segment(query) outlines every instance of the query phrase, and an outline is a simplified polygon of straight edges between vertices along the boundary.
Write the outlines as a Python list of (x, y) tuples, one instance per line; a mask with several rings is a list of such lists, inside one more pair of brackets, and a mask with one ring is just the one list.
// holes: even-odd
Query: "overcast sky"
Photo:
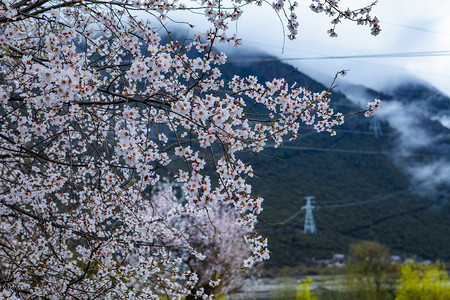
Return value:
[[(313, 60), (290, 60), (286, 62), (296, 67), (301, 71), (328, 86), (336, 73), (342, 70), (349, 70), (348, 75), (337, 82), (342, 85), (347, 81), (383, 91), (396, 84), (414, 78), (425, 81), (450, 96), (450, 0), (380, 0), (371, 13), (379, 18), (382, 29), (381, 34), (375, 37), (370, 34), (370, 29), (366, 26), (359, 26), (352, 22), (341, 23), (337, 28), (338, 38), (330, 38), (327, 33), (331, 20), (326, 16), (312, 12), (309, 8), (311, 0), (297, 0), (300, 6), (297, 12), (300, 24), (298, 37), (295, 41), (283, 40), (283, 26), (274, 11), (267, 5), (263, 7), (248, 6), (238, 24), (232, 24), (230, 31), (237, 31), (238, 36), (243, 38), (243, 44), (233, 55), (233, 59), (239, 56), (249, 57), (248, 51), (258, 50), (257, 56), (262, 51), (281, 59), (317, 57), (379, 55), (385, 54), (445, 51), (446, 56), (439, 56), (364, 58)], [(420, 182), (432, 174), (438, 183), (447, 180), (450, 165), (445, 158), (412, 164), (407, 155), (402, 150), (414, 148), (413, 142), (434, 143), (434, 136), (427, 136), (428, 132), (418, 124), (426, 108), (417, 106), (413, 103), (404, 103), (389, 101), (378, 115), (400, 133), (398, 141), (398, 153), (409, 167), (409, 171)], [(341, 8), (349, 7), (355, 9), (371, 3), (365, 0), (341, 0)], [(182, 19), (199, 25), (193, 30), (202, 31), (206, 24), (203, 17), (193, 18), (183, 14)], [(445, 112), (435, 118), (450, 129), (450, 118)], [(351, 99), (361, 103), (370, 99), (357, 95)]]
[[(308, 8), (310, 1), (298, 0), (300, 6), (298, 10), (300, 27), (298, 39), (294, 41), (285, 40), (284, 48), (282, 26), (276, 14), (269, 7), (263, 8), (253, 6), (246, 10), (236, 27), (239, 36), (243, 37), (244, 48), (254, 47), (281, 58), (299, 58), (333, 56), (375, 55), (396, 53), (446, 51), (450, 55), (450, 1), (434, 0), (380, 0), (371, 13), (379, 18), (382, 29), (381, 34), (375, 37), (371, 35), (368, 26), (358, 26), (352, 22), (341, 23), (337, 28), (338, 38), (329, 38), (327, 32), (330, 27), (330, 20), (327, 16), (314, 13)], [(399, 81), (410, 76), (425, 80), (450, 96), (450, 56), (422, 56), (422, 57), (364, 58), (315, 60), (290, 60), (289, 63), (297, 67), (302, 71), (325, 84), (331, 80), (335, 73), (343, 69), (350, 70), (345, 80), (378, 89)], [(341, 7), (355, 8), (371, 2), (366, 1), (342, 0)]]

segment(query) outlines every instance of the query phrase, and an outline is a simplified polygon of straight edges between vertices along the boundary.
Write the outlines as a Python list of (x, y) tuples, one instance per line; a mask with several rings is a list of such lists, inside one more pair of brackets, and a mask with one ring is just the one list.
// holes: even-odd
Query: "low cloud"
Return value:
[[(393, 153), (392, 160), (402, 171), (410, 177), (412, 184), (422, 193), (438, 192), (443, 188), (448, 190), (450, 182), (450, 133), (448, 126), (448, 116), (450, 111), (442, 111), (440, 116), (436, 116), (436, 105), (440, 104), (445, 107), (450, 106), (444, 102), (449, 100), (424, 86), (418, 91), (425, 91), (421, 97), (409, 99), (405, 96), (397, 96), (394, 88), (389, 94), (388, 99), (382, 103), (382, 107), (375, 117), (388, 123), (398, 134), (394, 139), (392, 147), (389, 152)], [(341, 89), (353, 102), (363, 107), (368, 101), (373, 101), (373, 95), (367, 88), (360, 86), (346, 86)], [(439, 101), (430, 101), (430, 96), (435, 98), (440, 96)], [(410, 83), (413, 88), (417, 88), (417, 83)]]

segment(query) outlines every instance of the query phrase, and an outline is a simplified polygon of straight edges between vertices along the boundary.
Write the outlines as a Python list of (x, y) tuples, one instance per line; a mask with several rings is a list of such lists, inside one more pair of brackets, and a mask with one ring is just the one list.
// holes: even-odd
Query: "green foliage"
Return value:
[(310, 278), (308, 277), (300, 281), (300, 284), (297, 292), (296, 299), (297, 300), (318, 300), (318, 298), (315, 294), (311, 292), (311, 285), (313, 284), (313, 280)]
[(443, 264), (438, 262), (438, 263), (428, 265), (424, 264), (417, 264), (415, 263), (403, 265), (401, 269), (401, 277), (399, 281), (395, 300), (446, 300), (450, 299), (450, 286), (448, 280), (448, 275), (445, 271)]
[(348, 268), (353, 271), (364, 276), (372, 276), (378, 278), (382, 276), (389, 268), (391, 264), (391, 258), (388, 250), (385, 246), (378, 243), (374, 241), (364, 241), (359, 243), (351, 245), (349, 253), (349, 264)]
[(351, 245), (349, 253), (349, 259), (347, 265), (347, 271), (346, 275), (349, 294), (352, 294), (354, 299), (371, 299), (375, 300), (382, 299), (391, 299), (394, 289), (395, 281), (392, 274), (395, 274), (395, 268), (391, 263), (391, 257), (387, 248), (377, 242), (371, 241), (365, 241)]

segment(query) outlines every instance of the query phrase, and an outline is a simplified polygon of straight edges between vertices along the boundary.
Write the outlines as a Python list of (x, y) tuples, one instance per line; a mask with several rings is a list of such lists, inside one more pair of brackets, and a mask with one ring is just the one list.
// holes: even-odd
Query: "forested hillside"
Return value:
[[(346, 118), (345, 124), (337, 129), (337, 136), (331, 137), (326, 133), (319, 133), (307, 128), (298, 140), (283, 145), (277, 149), (267, 149), (261, 154), (251, 154), (256, 176), (253, 180), (254, 193), (264, 197), (263, 212), (259, 227), (263, 234), (269, 237), (269, 248), (272, 252), (268, 265), (274, 267), (297, 264), (315, 259), (331, 257), (333, 253), (347, 253), (350, 244), (360, 240), (375, 240), (388, 246), (392, 253), (431, 259), (450, 259), (448, 248), (450, 244), (450, 209), (446, 202), (449, 197), (445, 186), (438, 191), (434, 190), (427, 194), (428, 182), (414, 182), (409, 174), (394, 162), (398, 151), (396, 143), (401, 134), (382, 119), (372, 120), (361, 115)], [(260, 82), (287, 75), (285, 80), (307, 86), (316, 91), (329, 89), (289, 66), (278, 61), (247, 62), (237, 61), (227, 64), (223, 72), (227, 76), (257, 74)], [(379, 97), (387, 103), (402, 96), (404, 101), (418, 101), (426, 96), (435, 99), (428, 104), (444, 106), (448, 98), (426, 86), (404, 85), (392, 95), (365, 89), (366, 96)], [(297, 213), (305, 203), (304, 196), (316, 196), (314, 216), (318, 234), (306, 234), (302, 232), (305, 215), (304, 211), (283, 224), (279, 224)], [(335, 109), (347, 113), (359, 112), (360, 108), (341, 93), (334, 91), (331, 97), (335, 104)], [(424, 151), (410, 155), (410, 162), (431, 159)], [(441, 138), (441, 143), (432, 147), (448, 147), (448, 139)], [(444, 127), (435, 125), (437, 131), (445, 131)]]

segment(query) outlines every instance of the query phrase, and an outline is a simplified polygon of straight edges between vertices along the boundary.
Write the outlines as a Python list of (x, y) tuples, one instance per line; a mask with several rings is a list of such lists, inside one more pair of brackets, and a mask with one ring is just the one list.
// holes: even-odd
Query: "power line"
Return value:
[[(385, 25), (403, 28), (408, 30), (412, 30), (437, 35), (450, 36), (449, 33), (432, 30), (426, 28), (414, 26), (407, 24), (402, 24), (394, 22), (390, 22), (383, 20), (381, 22), (381, 26), (385, 26)], [(409, 73), (414, 72), (432, 76), (437, 77), (446, 78), (450, 78), (449, 74), (439, 74), (426, 71), (418, 70), (417, 69), (413, 70), (396, 66), (357, 61), (353, 60), (353, 62), (360, 63), (393, 69), (393, 68)], [(278, 48), (282, 47), (274, 45), (273, 44), (263, 43), (259, 41), (246, 40), (252, 44), (259, 44), (265, 47)], [(316, 52), (301, 50), (297, 49), (299, 48), (285, 47), (284, 46), (281, 48), (291, 50), (308, 54), (316, 54)], [(304, 5), (299, 5), (305, 9), (309, 9), (309, 7)]]
[(392, 69), (396, 69), (405, 73), (407, 73), (411, 74), (412, 72), (417, 73), (419, 73), (436, 77), (446, 78), (450, 78), (449, 74), (442, 74), (425, 71), (414, 69), (410, 69), (398, 66), (393, 65), (389, 65), (371, 62), (364, 61), (358, 60), (351, 60), (352, 62), (360, 64), (364, 64), (374, 66), (386, 68), (392, 70)]
[[(450, 78), (449, 74), (441, 74), (425, 71), (415, 69), (413, 70), (406, 68), (398, 66), (382, 64), (378, 63), (363, 61), (359, 60), (349, 59), (349, 61), (351, 61), (355, 63), (371, 65), (386, 68), (392, 69), (396, 69), (406, 73), (410, 73), (412, 72), (419, 73), (432, 76), (446, 78)], [(266, 47), (276, 48), (280, 48), (281, 47), (265, 43), (262, 43), (254, 41), (249, 41), (253, 44), (258, 44), (262, 45)], [(294, 51), (299, 52), (310, 54), (315, 54), (318, 52), (307, 51), (290, 48), (286, 47), (285, 49), (290, 49)], [(232, 58), (228, 59), (232, 61)]]
[[(281, 148), (297, 150), (313, 151), (324, 152), (350, 153), (358, 154), (379, 155), (387, 155), (391, 154), (392, 155), (399, 154), (399, 152), (378, 151), (368, 150), (353, 150), (349, 149), (331, 148), (308, 147), (304, 146), (293, 146), (281, 145), (277, 148)], [(450, 156), (450, 153), (419, 153), (403, 152), (402, 150), (401, 154), (406, 154), (410, 156), (421, 156), (419, 157), (428, 156)], [(272, 147), (275, 145), (267, 145), (267, 147)]]
[(349, 202), (344, 203), (332, 204), (321, 204), (320, 207), (323, 208), (339, 208), (343, 207), (356, 206), (364, 204), (376, 202), (384, 200), (406, 193), (412, 192), (424, 186), (429, 185), (437, 181), (438, 180), (431, 180), (426, 182), (425, 182), (415, 186), (402, 190), (396, 191), (389, 193), (381, 195), (368, 199), (355, 199)]
[[(373, 130), (371, 131), (351, 130), (347, 129), (336, 129), (337, 134), (342, 133), (350, 133), (357, 134), (372, 135), (376, 135), (376, 134)], [(308, 131), (310, 132), (306, 133), (301, 133), (297, 139), (298, 139), (302, 137), (308, 136), (312, 133), (320, 134), (321, 133), (313, 129), (309, 129)], [(400, 134), (396, 133), (383, 133), (383, 136), (397, 136)], [(374, 117), (370, 118), (373, 119), (373, 118)], [(307, 131), (306, 129), (305, 132)]]
[(335, 204), (321, 205), (320, 207), (325, 209), (328, 208), (339, 208), (353, 206), (357, 206), (361, 205), (380, 201), (388, 199), (394, 197), (392, 196), (400, 195), (407, 192), (411, 192), (413, 189), (409, 188), (409, 189), (398, 191), (391, 193), (372, 198), (372, 199), (353, 202), (344, 203), (340, 204)]
[[(441, 32), (428, 29), (420, 27), (403, 24), (392, 22), (388, 22), (384, 20), (384, 18), (380, 21), (380, 25), (383, 29), (384, 25), (386, 25), (393, 26), (407, 29), (412, 30), (424, 32), (434, 34), (441, 35), (450, 36), (450, 34), (448, 33)], [(310, 7), (309, 6), (300, 4), (299, 7), (301, 7), (304, 9), (310, 9)]]
[[(317, 207), (326, 209), (331, 208), (340, 208), (345, 207), (362, 205), (364, 204), (378, 202), (384, 200), (406, 193), (412, 192), (422, 187), (433, 183), (437, 181), (437, 179), (431, 180), (410, 188), (381, 195), (368, 199), (356, 199), (350, 202), (341, 203), (337, 204), (321, 204)], [(283, 221), (277, 224), (283, 225), (292, 220), (300, 214), (302, 210), (307, 209), (308, 205), (308, 198), (310, 198), (309, 202), (313, 197), (305, 197), (307, 200), (307, 205), (303, 206), (296, 212), (291, 216)], [(311, 210), (317, 206), (311, 206), (310, 208)], [(308, 224), (312, 223), (310, 220)]]
[(401, 24), (396, 23), (388, 22), (383, 21), (381, 25), (385, 25), (384, 24), (397, 27), (404, 28), (406, 29), (420, 31), (439, 35), (450, 36), (450, 34), (448, 33), (440, 32), (419, 27)]
[(303, 208), (302, 206), (298, 211), (288, 218), (281, 222), (276, 223), (278, 224), (281, 224), (282, 225), (292, 220), (296, 217), (302, 212)]
[[(351, 130), (339, 129), (338, 128), (337, 133), (350, 133), (359, 134), (372, 135), (376, 135), (376, 133), (372, 131), (365, 131)], [(383, 136), (398, 136), (398, 134), (394, 133), (387, 133), (389, 134), (383, 133)]]
[(351, 55), (341, 56), (328, 56), (306, 57), (284, 58), (267, 57), (253, 58), (248, 57), (246, 58), (231, 58), (227, 60), (227, 63), (246, 62), (258, 62), (281, 61), (288, 61), (311, 60), (328, 60), (343, 59), (366, 58), (400, 58), (423, 57), (448, 56), (450, 56), (450, 50), (443, 50), (439, 51), (431, 51), (409, 52), (386, 53), (380, 54)]
[(316, 228), (312, 211), (315, 207), (312, 203), (311, 201), (316, 197), (313, 196), (312, 196), (303, 197), (306, 199), (306, 205), (302, 206), (298, 211), (288, 218), (283, 221), (278, 223), (282, 225), (292, 220), (298, 216), (304, 209), (306, 212), (304, 227), (304, 232), (307, 233), (313, 233), (313, 234), (317, 232)]

